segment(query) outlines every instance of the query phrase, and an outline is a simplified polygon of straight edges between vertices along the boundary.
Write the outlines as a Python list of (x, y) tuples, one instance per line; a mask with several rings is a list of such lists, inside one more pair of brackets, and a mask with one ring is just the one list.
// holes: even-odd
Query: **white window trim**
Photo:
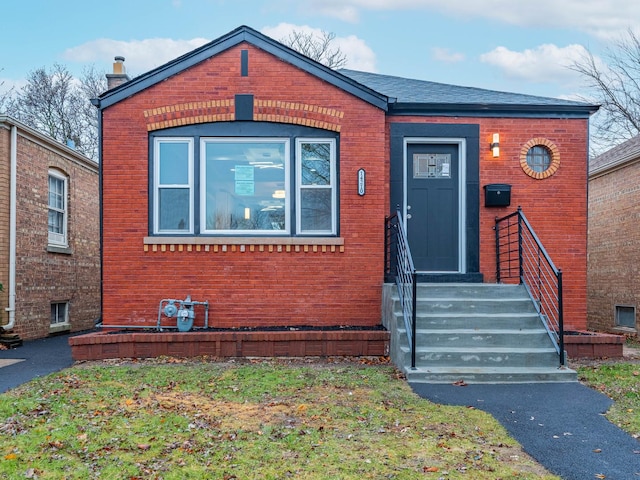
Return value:
[[(194, 141), (192, 137), (160, 137), (154, 139), (154, 157), (153, 161), (154, 179), (154, 203), (153, 207), (154, 217), (154, 233), (159, 234), (178, 234), (193, 235), (194, 231), (194, 147)], [(161, 188), (189, 188), (189, 230), (178, 230), (172, 229), (160, 230), (160, 222), (159, 193)], [(160, 184), (160, 171), (159, 164), (161, 143), (188, 143), (188, 186), (181, 184)]]
[(68, 217), (68, 202), (67, 198), (68, 192), (68, 177), (61, 172), (56, 170), (50, 169), (48, 172), (48, 177), (54, 177), (59, 180), (62, 180), (63, 184), (63, 204), (62, 209), (58, 209), (51, 206), (48, 199), (48, 211), (53, 210), (57, 212), (61, 212), (63, 215), (63, 222), (62, 226), (63, 232), (62, 234), (48, 231), (48, 244), (54, 246), (68, 247), (67, 227)]
[[(250, 235), (289, 236), (291, 233), (290, 197), (291, 199), (290, 184), (290, 139), (286, 137), (201, 137), (200, 144), (200, 233), (205, 234), (232, 235)], [(229, 229), (206, 229), (206, 161), (206, 144), (213, 143), (265, 143), (284, 144), (284, 163), (285, 217), (285, 229), (277, 231), (271, 230), (251, 230)]]
[(60, 305), (64, 305), (64, 317), (61, 322), (51, 323), (51, 319), (50, 322), (50, 326), (53, 327), (64, 325), (64, 326), (69, 325), (69, 302), (52, 302), (51, 304), (52, 308), (55, 305), (59, 306)]
[[(337, 187), (336, 183), (337, 179), (336, 166), (336, 143), (335, 139), (307, 137), (308, 138), (296, 138), (296, 229), (298, 234), (305, 235), (317, 235), (321, 236), (336, 235), (337, 231)], [(301, 191), (304, 189), (328, 189), (331, 188), (331, 203), (332, 207), (331, 216), (331, 230), (302, 230), (302, 224)], [(302, 164), (301, 145), (305, 143), (325, 143), (330, 145), (330, 185), (315, 186), (311, 185), (302, 185)]]

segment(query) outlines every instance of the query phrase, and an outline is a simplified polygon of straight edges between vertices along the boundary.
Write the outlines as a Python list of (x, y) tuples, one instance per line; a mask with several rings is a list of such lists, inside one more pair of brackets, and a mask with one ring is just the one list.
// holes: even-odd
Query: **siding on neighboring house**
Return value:
[[(588, 327), (594, 330), (619, 333), (636, 333), (640, 323), (640, 135), (591, 160), (589, 178), (588, 280)], [(616, 324), (616, 306), (635, 308), (635, 322), (626, 328)]]
[[(10, 127), (17, 126), (17, 183), (15, 325), (13, 332), (24, 339), (40, 338), (62, 331), (79, 331), (92, 328), (100, 315), (100, 266), (98, 168), (97, 163), (20, 123), (8, 117), (0, 117), (0, 203), (0, 220), (2, 227), (0, 234), (0, 282), (5, 286), (1, 296), (2, 312), (0, 316), (0, 325), (8, 323), (8, 313), (3, 310), (8, 306), (9, 274), (9, 203)], [(48, 233), (49, 190), (49, 175), (50, 169), (66, 179), (67, 247), (51, 246)], [(51, 303), (66, 303), (68, 307), (68, 322), (58, 325), (51, 325)]]

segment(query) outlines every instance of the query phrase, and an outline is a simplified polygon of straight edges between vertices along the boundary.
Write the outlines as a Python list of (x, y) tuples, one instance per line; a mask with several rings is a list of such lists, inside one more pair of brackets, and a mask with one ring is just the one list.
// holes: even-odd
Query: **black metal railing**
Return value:
[(390, 278), (394, 280), (397, 287), (411, 355), (411, 368), (415, 370), (416, 362), (416, 308), (417, 286), (417, 274), (415, 270), (402, 220), (401, 214), (398, 210), (395, 214), (385, 218), (385, 278)]
[(507, 282), (511, 279), (518, 279), (519, 283), (524, 285), (532, 299), (547, 331), (550, 336), (559, 355), (560, 365), (565, 366), (564, 343), (562, 280), (562, 271), (556, 267), (523, 213), (519, 206), (517, 211), (504, 217), (495, 219), (495, 228), (497, 282)]

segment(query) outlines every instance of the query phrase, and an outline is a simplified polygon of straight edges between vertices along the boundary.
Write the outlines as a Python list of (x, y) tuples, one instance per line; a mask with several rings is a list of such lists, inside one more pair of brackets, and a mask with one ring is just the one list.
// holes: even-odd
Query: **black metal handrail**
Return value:
[(532, 299), (547, 331), (553, 342), (559, 356), (561, 366), (565, 365), (564, 343), (562, 271), (556, 267), (526, 218), (519, 206), (517, 211), (504, 217), (495, 219), (496, 263), (497, 279), (499, 283), (509, 279), (519, 278), (519, 283), (524, 285)]
[(398, 210), (396, 213), (385, 218), (385, 277), (393, 278), (397, 287), (411, 355), (411, 368), (415, 370), (416, 364), (416, 308), (417, 286), (417, 274), (415, 270), (402, 220), (401, 214)]

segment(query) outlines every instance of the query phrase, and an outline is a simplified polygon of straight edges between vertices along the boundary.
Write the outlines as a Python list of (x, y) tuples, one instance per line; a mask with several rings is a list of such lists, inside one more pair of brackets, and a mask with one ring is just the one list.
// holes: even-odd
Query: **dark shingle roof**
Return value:
[(345, 69), (336, 71), (310, 59), (302, 54), (247, 26), (241, 26), (225, 35), (104, 93), (91, 102), (100, 109), (106, 108), (243, 42), (247, 42), (385, 111), (399, 115), (403, 114), (465, 116), (493, 116), (570, 117), (586, 118), (599, 107), (579, 102), (479, 89), (363, 72)]
[(623, 164), (630, 161), (640, 159), (640, 134), (607, 151), (596, 157), (592, 158), (589, 162), (589, 174), (592, 175)]
[(428, 106), (438, 106), (444, 109), (457, 107), (474, 108), (491, 107), (504, 110), (523, 109), (555, 110), (568, 111), (572, 110), (593, 113), (599, 108), (595, 105), (591, 105), (586, 103), (568, 100), (497, 91), (471, 87), (460, 86), (372, 73), (346, 69), (342, 69), (338, 72), (394, 100), (397, 105)]

